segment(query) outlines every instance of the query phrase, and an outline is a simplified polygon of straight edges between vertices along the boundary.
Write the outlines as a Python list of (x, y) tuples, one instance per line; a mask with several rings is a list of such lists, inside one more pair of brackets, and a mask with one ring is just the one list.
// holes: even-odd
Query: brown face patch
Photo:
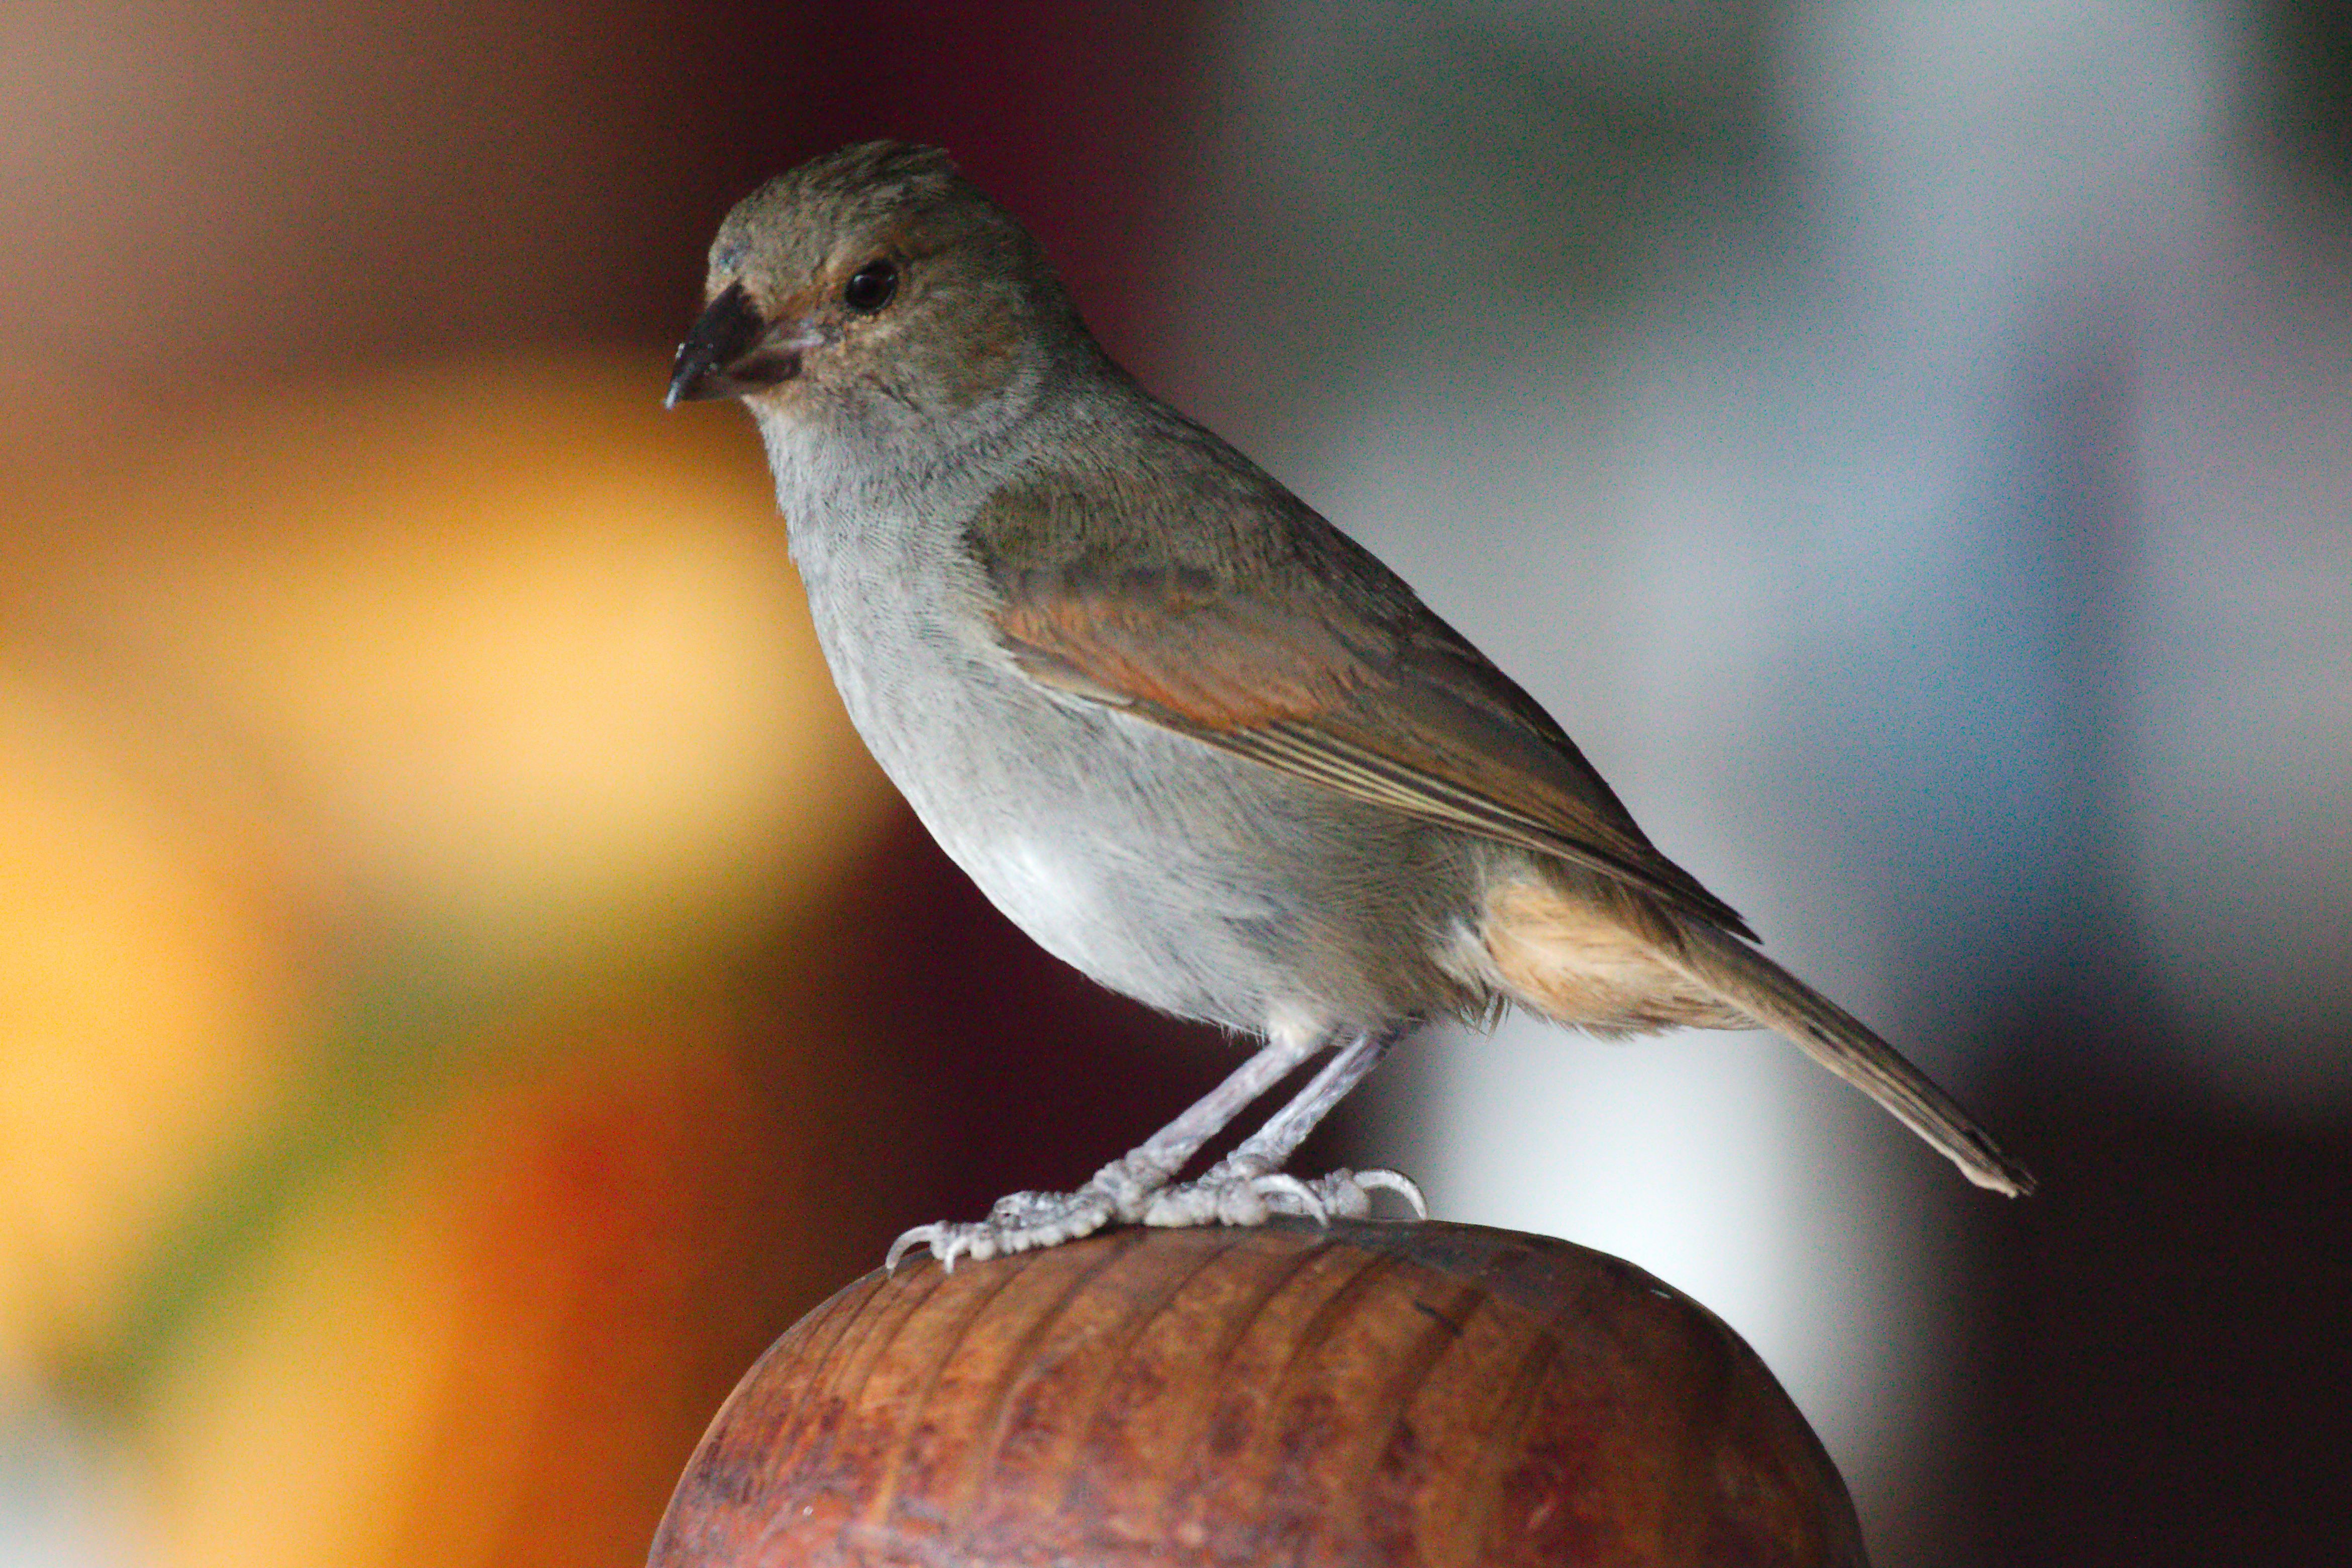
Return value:
[[(784, 331), (804, 322), (823, 329), (830, 340), (807, 353), (805, 389), (785, 389), (785, 395), (850, 397), (881, 395), (901, 405), (949, 416), (1001, 391), (1011, 382), (1022, 360), (1025, 328), (1015, 279), (992, 276), (985, 250), (977, 253), (903, 222), (836, 244), (823, 266), (791, 288), (769, 287), (762, 300), (764, 313)], [(877, 310), (851, 309), (845, 297), (850, 279), (879, 259), (897, 265), (900, 277), (895, 295)], [(744, 280), (756, 298), (762, 294), (755, 281)]]
[(966, 408), (1005, 389), (1016, 366), (1024, 325), (1018, 314), (991, 290), (973, 298), (957, 333), (961, 352), (947, 363), (942, 380), (947, 402), (951, 410)]
[(837, 289), (827, 281), (821, 279), (784, 294), (766, 305), (766, 315), (771, 321), (786, 325), (824, 318), (828, 302), (837, 295)]

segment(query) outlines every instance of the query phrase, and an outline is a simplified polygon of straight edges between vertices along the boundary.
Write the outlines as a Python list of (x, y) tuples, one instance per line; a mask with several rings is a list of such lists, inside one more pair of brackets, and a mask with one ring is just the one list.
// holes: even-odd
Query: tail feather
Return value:
[(1955, 1100), (1865, 1026), (1739, 939), (1703, 921), (1680, 918), (1681, 952), (1663, 951), (1658, 955), (1702, 986), (1737, 1006), (1762, 1026), (1784, 1035), (1818, 1063), (1862, 1091), (1959, 1167), (1971, 1183), (2014, 1197), (2031, 1194), (2037, 1184), (2029, 1171), (2004, 1152)]

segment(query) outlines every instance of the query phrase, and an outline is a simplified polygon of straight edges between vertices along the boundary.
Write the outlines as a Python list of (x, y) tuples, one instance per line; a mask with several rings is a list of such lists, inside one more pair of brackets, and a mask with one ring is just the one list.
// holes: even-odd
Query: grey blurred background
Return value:
[(731, 410), (655, 411), (717, 217), (761, 176), (855, 136), (935, 139), (1034, 224), (1113, 352), (1379, 551), (1560, 718), (1663, 847), (1752, 918), (1774, 952), (1906, 1046), (2042, 1174), (2039, 1196), (1989, 1198), (1776, 1040), (1710, 1034), (1608, 1047), (1518, 1022), (1407, 1047), (1308, 1157), (1396, 1163), (1423, 1177), (1442, 1216), (1554, 1233), (1631, 1258), (1714, 1307), (1765, 1354), (1845, 1470), (1882, 1563), (2323, 1563), (2344, 1552), (2352, 1137), (2352, 19), (2342, 4), (1044, 5), (85, 5), (22, 0), (0, 22), (0, 1560), (30, 1563), (631, 1563), (709, 1410), (762, 1342), (913, 1224), (1091, 1171), (1220, 1075), (1229, 1047), (1096, 995), (1011, 933), (932, 851), (857, 753), (811, 652), (749, 428)]

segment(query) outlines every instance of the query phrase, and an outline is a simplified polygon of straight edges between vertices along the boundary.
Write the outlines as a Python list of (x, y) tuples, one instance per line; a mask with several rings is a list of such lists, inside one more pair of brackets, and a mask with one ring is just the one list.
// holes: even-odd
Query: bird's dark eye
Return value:
[(895, 295), (898, 281), (898, 268), (889, 260), (877, 259), (865, 265), (850, 277), (844, 289), (843, 300), (849, 308), (861, 313), (871, 314), (883, 309)]

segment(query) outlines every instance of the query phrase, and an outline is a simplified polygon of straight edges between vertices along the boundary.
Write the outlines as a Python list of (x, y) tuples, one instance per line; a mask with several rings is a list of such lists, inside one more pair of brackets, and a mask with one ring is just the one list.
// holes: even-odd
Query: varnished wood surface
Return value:
[(1714, 1316), (1629, 1264), (1557, 1240), (1454, 1224), (1300, 1224), (1250, 1230), (1122, 1231), (1055, 1249), (944, 1270), (928, 1260), (856, 1280), (786, 1332), (741, 1382), (693, 1458), (653, 1547), (652, 1568), (782, 1568), (798, 1564), (1089, 1565), (1862, 1564), (1864, 1552), (1843, 1485), (1803, 1420), (1752, 1352)]

